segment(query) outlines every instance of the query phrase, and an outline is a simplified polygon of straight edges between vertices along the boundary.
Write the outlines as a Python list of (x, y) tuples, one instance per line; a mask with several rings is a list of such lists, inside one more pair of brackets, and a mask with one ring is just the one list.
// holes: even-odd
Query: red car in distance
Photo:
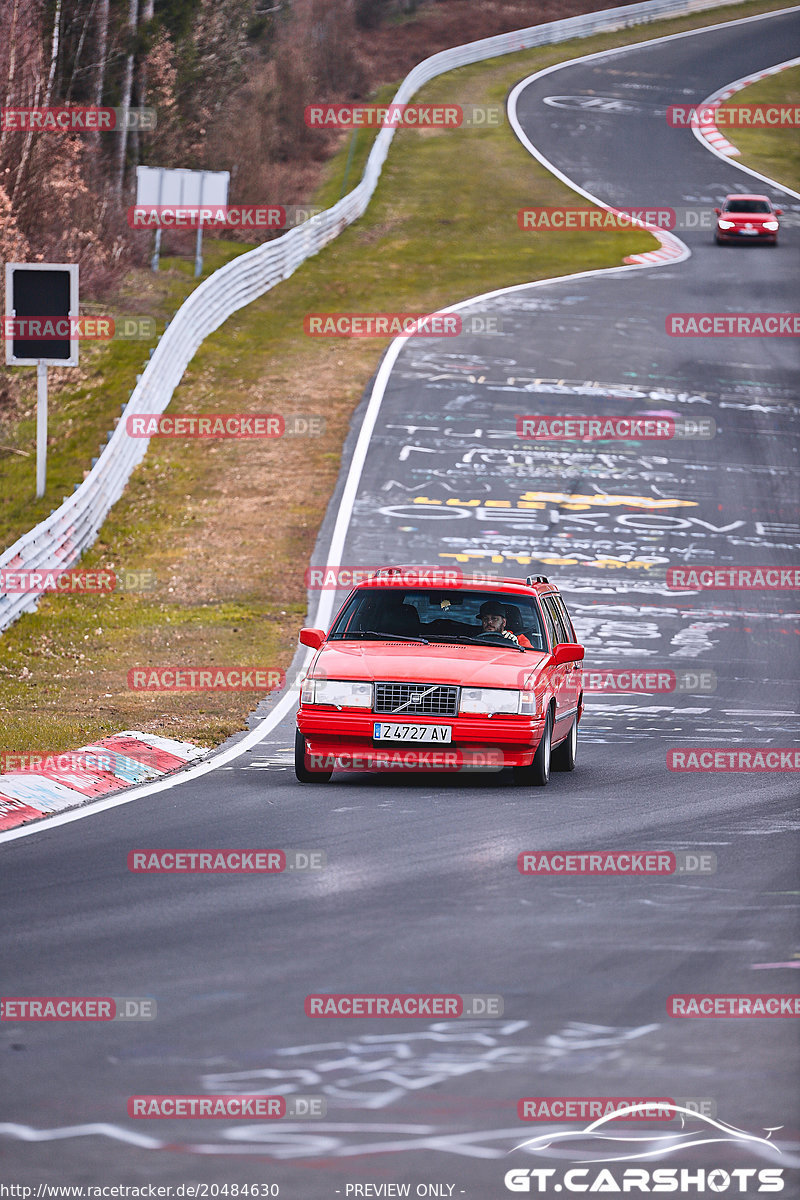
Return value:
[(727, 196), (721, 208), (715, 208), (717, 223), (715, 239), (717, 244), (732, 242), (763, 242), (776, 246), (779, 226), (778, 216), (782, 215), (782, 210), (774, 207), (768, 196), (755, 194), (732, 194)]
[(314, 627), (301, 629), (300, 643), (317, 650), (302, 684), (295, 743), (295, 772), (300, 783), (328, 782), (334, 768), (424, 770), (511, 766), (516, 784), (545, 786), (552, 769), (573, 771), (576, 759), (578, 725), (583, 711), (583, 646), (577, 643), (573, 626), (559, 590), (543, 576), (529, 576), (526, 581), (456, 575), (456, 581), (427, 580), (412, 568), (384, 568), (352, 590), (327, 633)]

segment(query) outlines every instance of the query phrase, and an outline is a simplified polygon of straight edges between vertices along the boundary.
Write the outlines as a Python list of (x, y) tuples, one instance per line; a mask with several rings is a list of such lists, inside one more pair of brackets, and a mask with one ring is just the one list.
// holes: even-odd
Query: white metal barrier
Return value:
[[(394, 128), (383, 128), (375, 139), (360, 184), (332, 207), (278, 238), (234, 259), (203, 282), (184, 302), (166, 329), (136, 385), (116, 427), (90, 473), (62, 505), (0, 555), (0, 569), (27, 569), (72, 566), (95, 540), (106, 515), (123, 492), (132, 473), (147, 451), (148, 439), (128, 437), (125, 419), (128, 413), (162, 413), (199, 345), (232, 314), (294, 273), (299, 265), (316, 253), (365, 212), (376, 187), (394, 134)], [(437, 53), (414, 67), (397, 90), (392, 103), (406, 103), (426, 82), (454, 68), (535, 47), (717, 7), (732, 0), (643, 0), (635, 4), (559, 20), (477, 41)], [(11, 625), (23, 611), (34, 610), (39, 599), (37, 593), (0, 593), (0, 633)]]

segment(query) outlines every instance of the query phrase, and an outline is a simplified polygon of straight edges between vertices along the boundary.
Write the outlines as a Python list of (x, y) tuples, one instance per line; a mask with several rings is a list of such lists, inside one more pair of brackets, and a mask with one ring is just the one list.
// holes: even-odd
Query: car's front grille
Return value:
[(405, 715), (456, 716), (458, 711), (458, 687), (454, 685), (432, 685), (428, 683), (411, 683), (375, 682), (374, 711), (378, 713), (391, 713), (400, 712)]

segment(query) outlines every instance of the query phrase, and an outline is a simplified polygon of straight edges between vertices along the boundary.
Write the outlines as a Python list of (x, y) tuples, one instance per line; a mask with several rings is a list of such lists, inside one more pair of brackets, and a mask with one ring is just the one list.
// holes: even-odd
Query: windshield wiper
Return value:
[(429, 645), (429, 641), (423, 638), (385, 633), (369, 630), (361, 630), (359, 631), (353, 631), (349, 636), (373, 637), (381, 640), (406, 642)]
[(502, 634), (490, 635), (497, 638), (497, 642), (490, 642), (485, 638), (451, 634), (431, 635), (431, 641), (453, 642), (457, 642), (487, 646), (495, 645), (499, 647), (508, 648), (512, 648), (521, 652), (525, 653), (525, 648), (509, 639), (504, 638)]

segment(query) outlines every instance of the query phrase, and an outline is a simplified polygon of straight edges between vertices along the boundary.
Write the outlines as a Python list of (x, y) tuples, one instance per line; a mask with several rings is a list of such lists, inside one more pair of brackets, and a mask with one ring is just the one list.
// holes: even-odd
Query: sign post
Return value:
[(12, 366), (36, 365), (37, 369), (36, 498), (44, 497), (46, 485), (46, 468), (48, 412), (47, 365), (68, 366), (79, 365), (79, 347), (76, 326), (79, 315), (79, 266), (74, 264), (32, 263), (7, 263), (5, 269), (6, 329), (6, 364)]
[(47, 363), (40, 360), (37, 364), (37, 415), (36, 438), (37, 451), (36, 462), (36, 495), (39, 499), (44, 496), (46, 485), (46, 472), (48, 409), (47, 376)]

